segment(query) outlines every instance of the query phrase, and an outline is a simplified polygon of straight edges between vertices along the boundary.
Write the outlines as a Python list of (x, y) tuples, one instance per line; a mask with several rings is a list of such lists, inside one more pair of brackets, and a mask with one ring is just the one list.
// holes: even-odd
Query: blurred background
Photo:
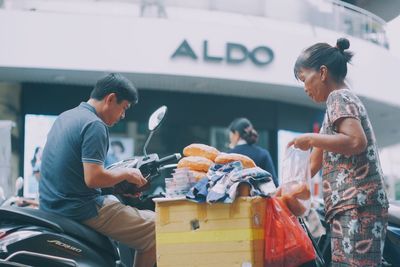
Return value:
[[(340, 37), (347, 37), (355, 54), (348, 76), (348, 84), (362, 99), (368, 110), (378, 141), (385, 179), (390, 198), (400, 200), (400, 77), (398, 71), (400, 61), (400, 0), (358, 0), (348, 1), (326, 0), (0, 0), (0, 184), (6, 197), (14, 194), (16, 177), (24, 177), (24, 195), (34, 197), (37, 193), (37, 180), (40, 175), (41, 150), (45, 144), (47, 132), (59, 114), (87, 100), (96, 80), (110, 72), (120, 72), (133, 81), (139, 90), (140, 102), (128, 111), (126, 119), (109, 130), (119, 159), (140, 154), (147, 134), (147, 119), (158, 106), (165, 105), (169, 108), (166, 121), (153, 138), (148, 150), (163, 155), (179, 152), (189, 143), (206, 143), (226, 152), (229, 141), (227, 127), (235, 117), (248, 117), (260, 134), (259, 145), (268, 149), (278, 171), (285, 144), (298, 133), (319, 131), (324, 113), (324, 106), (312, 103), (303, 91), (302, 85), (293, 76), (293, 65), (300, 51), (317, 42), (327, 42), (333, 46)], [(319, 179), (314, 179), (314, 194), (320, 195)]]

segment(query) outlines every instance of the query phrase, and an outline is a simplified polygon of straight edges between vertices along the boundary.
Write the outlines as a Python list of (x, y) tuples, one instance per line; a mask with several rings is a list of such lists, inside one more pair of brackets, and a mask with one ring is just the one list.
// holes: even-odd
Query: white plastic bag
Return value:
[[(296, 216), (300, 216), (308, 213), (311, 205), (310, 195), (310, 180), (311, 176), (310, 165), (310, 150), (305, 151), (289, 146), (286, 150), (282, 165), (281, 173), (282, 185), (282, 197), (286, 198), (288, 206)], [(305, 207), (299, 206), (297, 200)], [(294, 197), (298, 199), (291, 199)]]

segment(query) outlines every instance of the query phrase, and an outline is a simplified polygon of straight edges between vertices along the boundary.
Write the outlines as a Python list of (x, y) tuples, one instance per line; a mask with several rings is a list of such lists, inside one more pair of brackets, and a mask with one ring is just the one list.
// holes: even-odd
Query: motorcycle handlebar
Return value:
[[(159, 174), (160, 168), (162, 166), (169, 162), (177, 161), (181, 158), (181, 154), (175, 152), (175, 154), (167, 156), (158, 160), (157, 154), (152, 154), (147, 157), (143, 159), (139, 158), (139, 162), (134, 166), (134, 164), (129, 164), (122, 167), (133, 167), (139, 168), (143, 176), (146, 177), (150, 182), (151, 179)], [(147, 186), (139, 187), (124, 180), (114, 186), (111, 190), (103, 189), (103, 194), (113, 194), (118, 195), (131, 194), (135, 194), (149, 189), (150, 183), (147, 183)]]
[(181, 154), (180, 153), (176, 153), (165, 157), (158, 160), (157, 162), (159, 166), (163, 165), (169, 162), (174, 162), (180, 159), (181, 158)]

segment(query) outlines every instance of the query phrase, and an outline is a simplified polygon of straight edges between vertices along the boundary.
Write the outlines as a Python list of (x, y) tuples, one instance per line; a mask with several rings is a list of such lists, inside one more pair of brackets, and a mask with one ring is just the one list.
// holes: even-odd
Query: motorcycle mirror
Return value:
[(164, 106), (162, 106), (152, 113), (152, 114), (149, 119), (148, 126), (149, 131), (150, 129), (150, 133), (147, 139), (143, 148), (143, 153), (145, 157), (146, 158), (147, 158), (147, 154), (146, 150), (150, 140), (155, 130), (159, 129), (158, 128), (161, 124), (167, 112), (167, 108), (164, 104)]
[(15, 182), (15, 195), (18, 196), (18, 192), (23, 188), (24, 184), (24, 179), (22, 177), (18, 177)]
[(166, 106), (162, 106), (155, 111), (154, 111), (152, 115), (150, 116), (148, 124), (148, 129), (151, 131), (155, 131), (159, 126), (163, 120), (165, 116), (167, 111), (167, 107)]
[(18, 190), (22, 189), (24, 185), (24, 181), (22, 177), (18, 177), (15, 182), (15, 186), (16, 190)]

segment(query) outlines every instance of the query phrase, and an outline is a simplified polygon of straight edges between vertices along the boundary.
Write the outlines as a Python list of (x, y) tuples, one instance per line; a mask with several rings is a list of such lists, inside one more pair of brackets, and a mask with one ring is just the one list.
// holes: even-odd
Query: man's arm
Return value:
[(140, 187), (146, 184), (147, 180), (143, 177), (139, 169), (133, 168), (116, 169), (110, 170), (104, 169), (103, 165), (92, 163), (87, 163), (83, 162), (84, 172), (84, 178), (86, 185), (90, 188), (104, 188), (113, 186), (121, 181), (126, 180), (131, 183), (138, 185)]

